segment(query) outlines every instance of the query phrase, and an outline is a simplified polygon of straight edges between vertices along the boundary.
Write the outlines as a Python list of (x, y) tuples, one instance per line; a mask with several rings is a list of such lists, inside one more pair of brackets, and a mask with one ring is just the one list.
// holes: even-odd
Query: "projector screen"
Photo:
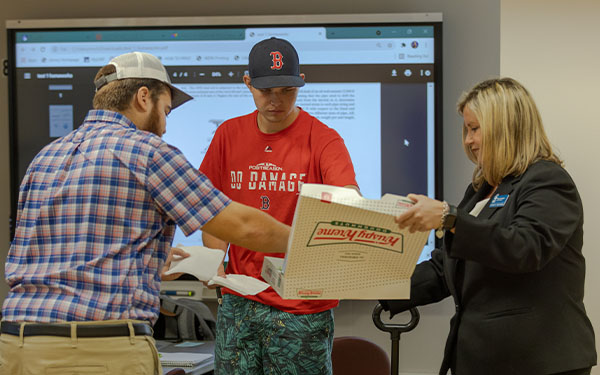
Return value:
[[(78, 127), (91, 107), (94, 92), (93, 79), (95, 73), (113, 57), (129, 51), (144, 51), (158, 56), (166, 67), (174, 84), (195, 98), (169, 114), (164, 140), (180, 149), (195, 167), (199, 166), (216, 129), (224, 120), (252, 112), (255, 108), (252, 96), (241, 80), (247, 69), (248, 53), (254, 44), (272, 36), (287, 39), (297, 48), (306, 83), (299, 91), (297, 105), (339, 132), (346, 144), (355, 167), (359, 186), (364, 197), (375, 199), (388, 192), (403, 195), (414, 192), (440, 198), (442, 190), (441, 177), (441, 75), (442, 71), (441, 14), (365, 14), (360, 15), (274, 16), (131, 19), (53, 20), (7, 21), (9, 62), (10, 104), (12, 224), (15, 219), (19, 185), (29, 163), (44, 145)], [(173, 244), (193, 245), (201, 244), (201, 232), (186, 238), (178, 229)], [(434, 244), (432, 234), (421, 258), (427, 259)]]

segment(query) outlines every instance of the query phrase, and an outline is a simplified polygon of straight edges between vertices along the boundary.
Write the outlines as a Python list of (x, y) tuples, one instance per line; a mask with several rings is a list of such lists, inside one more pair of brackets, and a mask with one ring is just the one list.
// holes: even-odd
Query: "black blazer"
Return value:
[[(596, 365), (596, 355), (594, 333), (583, 304), (585, 271), (585, 261), (582, 254), (583, 236), (583, 208), (576, 186), (566, 171), (555, 163), (541, 160), (531, 165), (523, 175), (516, 177), (506, 177), (477, 218), (469, 214), (472, 208), (490, 192), (491, 186), (485, 185), (476, 192), (470, 184), (459, 207), (454, 235), (449, 232), (445, 235), (442, 248), (434, 250), (431, 260), (418, 265), (412, 277), (411, 300), (380, 301), (384, 308), (394, 314), (412, 307), (437, 302), (451, 295), (456, 303), (456, 312), (452, 319), (440, 373), (445, 375), (450, 367), (459, 375), (542, 375), (589, 367)], [(489, 207), (495, 196), (508, 198), (501, 207)]]

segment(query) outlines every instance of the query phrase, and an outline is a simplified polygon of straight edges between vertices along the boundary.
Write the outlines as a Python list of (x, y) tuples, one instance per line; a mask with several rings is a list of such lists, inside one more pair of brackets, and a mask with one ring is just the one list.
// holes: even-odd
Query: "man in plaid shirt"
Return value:
[(160, 139), (166, 128), (166, 117), (170, 111), (193, 98), (172, 85), (164, 67), (156, 57), (145, 53), (133, 52), (116, 57), (96, 74), (94, 106), (78, 129), (46, 146), (31, 163), (20, 188), (16, 233), (7, 258), (5, 272), (10, 291), (3, 304), (0, 343), (0, 374), (70, 372), (162, 374), (150, 326), (158, 318), (160, 279), (174, 255), (186, 255), (171, 246), (176, 224), (188, 235), (199, 229), (230, 242), (265, 252), (284, 252), (290, 228), (258, 210), (233, 202), (187, 161), (180, 151)]

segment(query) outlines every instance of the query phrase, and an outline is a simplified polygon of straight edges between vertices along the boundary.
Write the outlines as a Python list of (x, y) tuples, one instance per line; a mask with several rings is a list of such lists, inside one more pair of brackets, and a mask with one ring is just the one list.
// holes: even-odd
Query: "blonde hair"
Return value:
[(462, 132), (463, 146), (469, 159), (475, 163), (476, 167), (473, 174), (473, 185), (477, 190), (485, 181), (493, 186), (497, 186), (508, 175), (518, 176), (524, 173), (529, 166), (539, 160), (549, 160), (562, 166), (562, 162), (554, 152), (545, 132), (539, 111), (533, 99), (527, 90), (518, 82), (510, 78), (498, 78), (484, 81), (477, 84), (468, 92), (462, 95), (458, 103), (458, 111), (462, 116), (466, 105), (471, 110), (479, 122), (481, 135), (480, 163), (465, 142), (467, 131), (465, 123)]
[[(128, 109), (131, 103), (133, 97), (141, 87), (146, 86), (150, 91), (150, 97), (155, 105), (161, 94), (170, 89), (166, 84), (154, 79), (147, 79), (129, 78), (112, 81), (101, 88), (96, 93), (93, 99), (93, 109), (99, 109), (110, 110), (119, 112)], [(109, 64), (100, 69), (94, 78), (94, 82), (102, 77), (116, 72), (115, 65)]]

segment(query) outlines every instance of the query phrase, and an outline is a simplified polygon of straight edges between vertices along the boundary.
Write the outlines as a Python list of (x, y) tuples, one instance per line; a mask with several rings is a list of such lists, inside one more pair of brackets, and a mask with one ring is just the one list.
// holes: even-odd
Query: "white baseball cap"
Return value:
[(116, 72), (102, 77), (95, 81), (96, 91), (100, 90), (104, 85), (116, 80), (133, 78), (146, 79), (155, 79), (164, 83), (170, 87), (172, 98), (171, 108), (174, 109), (192, 99), (193, 97), (172, 85), (168, 74), (165, 68), (158, 58), (151, 54), (142, 52), (132, 52), (120, 55), (110, 60), (109, 65), (115, 66)]

